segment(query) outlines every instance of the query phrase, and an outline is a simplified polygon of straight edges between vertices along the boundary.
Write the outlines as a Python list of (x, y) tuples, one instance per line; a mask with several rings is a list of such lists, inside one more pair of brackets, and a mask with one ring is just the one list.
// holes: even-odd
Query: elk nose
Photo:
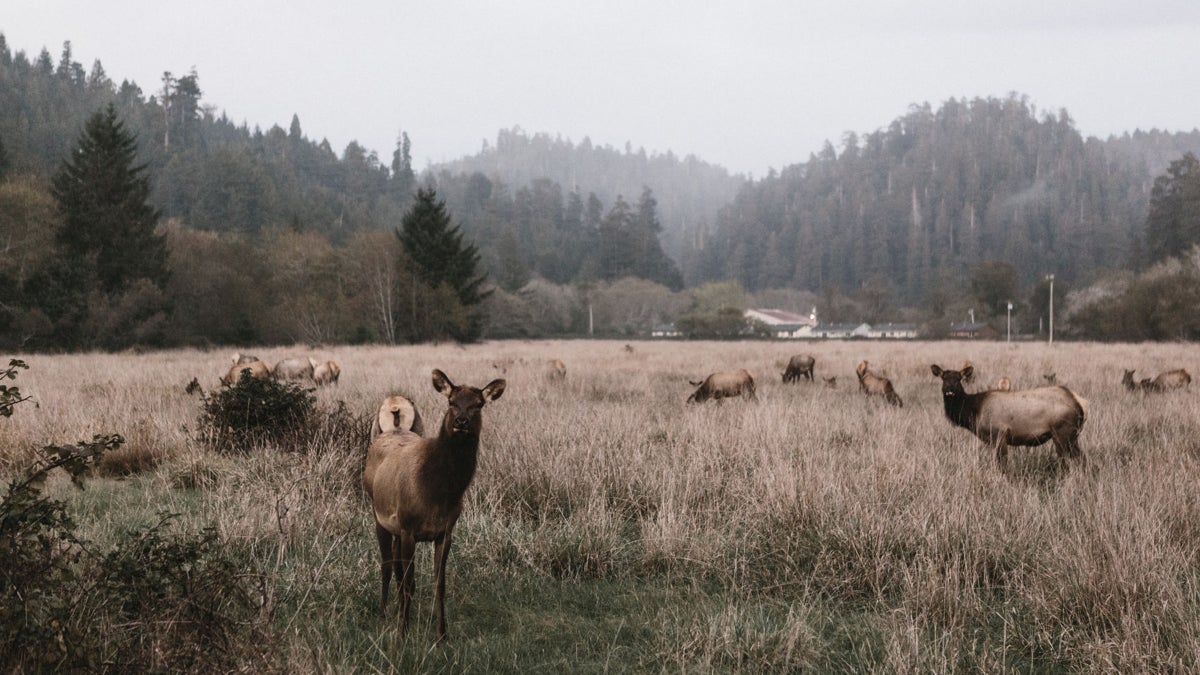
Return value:
[(465, 416), (457, 416), (454, 421), (454, 425), (456, 429), (465, 429), (469, 427), (469, 418)]

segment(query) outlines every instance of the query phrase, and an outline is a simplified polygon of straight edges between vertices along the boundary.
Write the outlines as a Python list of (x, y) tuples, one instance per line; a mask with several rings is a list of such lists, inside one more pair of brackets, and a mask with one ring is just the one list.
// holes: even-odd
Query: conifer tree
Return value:
[(164, 238), (154, 232), (160, 213), (149, 204), (150, 184), (144, 165), (136, 164), (137, 143), (118, 118), (112, 103), (87, 121), (78, 143), (53, 179), (52, 192), (62, 210), (64, 221), (56, 236), (59, 247), (67, 263), (95, 273), (100, 288), (107, 293), (117, 292), (134, 280), (146, 279), (161, 287), (167, 277), (167, 251)]
[(403, 217), (401, 227), (396, 230), (396, 234), (413, 264), (414, 270), (419, 279), (433, 289), (444, 286), (452, 289), (454, 295), (469, 315), (468, 325), (463, 329), (455, 329), (454, 338), (464, 341), (477, 340), (482, 331), (483, 319), (479, 306), (490, 293), (481, 289), (487, 275), (478, 272), (480, 256), (474, 243), (465, 243), (461, 229), (452, 223), (444, 202), (439, 200), (433, 188), (422, 188), (417, 191), (415, 203)]
[(1171, 162), (1166, 174), (1158, 176), (1154, 182), (1145, 228), (1145, 252), (1149, 262), (1156, 262), (1165, 258), (1181, 254), (1192, 246), (1200, 243), (1200, 162), (1195, 155), (1189, 152), (1179, 159)]

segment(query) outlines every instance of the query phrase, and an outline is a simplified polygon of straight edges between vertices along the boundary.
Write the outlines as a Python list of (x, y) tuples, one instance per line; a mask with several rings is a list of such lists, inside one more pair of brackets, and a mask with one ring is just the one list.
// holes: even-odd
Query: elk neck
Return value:
[(974, 431), (978, 414), (980, 394), (966, 394), (961, 388), (956, 392), (949, 394), (943, 392), (945, 414), (950, 421), (958, 426)]

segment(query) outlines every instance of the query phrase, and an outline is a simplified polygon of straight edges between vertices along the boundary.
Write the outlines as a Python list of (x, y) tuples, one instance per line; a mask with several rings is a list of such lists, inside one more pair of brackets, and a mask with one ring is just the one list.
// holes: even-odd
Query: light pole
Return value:
[(1011, 313), (1013, 305), (1010, 299), (1007, 304), (1007, 337), (1006, 341), (1011, 344)]
[(1055, 274), (1049, 274), (1045, 277), (1049, 282), (1049, 339), (1048, 343), (1051, 347), (1053, 344), (1054, 330), (1054, 320), (1053, 291)]

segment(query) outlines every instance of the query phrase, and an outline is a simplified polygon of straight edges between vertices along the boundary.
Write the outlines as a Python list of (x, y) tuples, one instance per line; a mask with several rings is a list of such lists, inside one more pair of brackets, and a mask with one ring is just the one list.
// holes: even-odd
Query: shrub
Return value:
[[(0, 417), (11, 417), (15, 405), (28, 399), (28, 397), (22, 397), (18, 387), (0, 384)], [(7, 379), (14, 381), (19, 369), (27, 369), (28, 367), (23, 361), (16, 359), (11, 359), (6, 370), (0, 372), (0, 381)]]
[(92, 665), (94, 630), (71, 619), (81, 591), (87, 585), (79, 566), (84, 544), (75, 536), (75, 525), (62, 502), (44, 497), (41, 492), (49, 473), (59, 466), (68, 471), (76, 485), (80, 485), (84, 472), (107, 451), (119, 447), (124, 440), (118, 435), (95, 437), (92, 442), (44, 448), (45, 457), (26, 470), (22, 477), (12, 480), (0, 506), (0, 582), (0, 670), (11, 672), (27, 665), (37, 670), (67, 663), (80, 667)]
[(266, 443), (276, 444), (282, 449), (295, 451), (303, 448), (305, 432), (315, 410), (315, 397), (310, 389), (306, 389), (296, 384), (251, 377), (244, 371), (235, 385), (223, 387), (205, 399), (204, 410), (199, 421), (201, 441), (208, 447), (219, 452), (247, 452), (254, 446)]

